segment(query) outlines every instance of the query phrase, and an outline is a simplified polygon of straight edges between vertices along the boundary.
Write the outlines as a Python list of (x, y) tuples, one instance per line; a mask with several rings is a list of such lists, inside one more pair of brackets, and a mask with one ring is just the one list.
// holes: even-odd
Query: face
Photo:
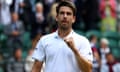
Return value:
[(101, 43), (101, 47), (103, 48), (107, 48), (108, 46), (106, 43), (102, 42)]
[(97, 37), (95, 35), (92, 41), (95, 43), (97, 42)]
[(107, 62), (111, 63), (115, 60), (114, 59), (113, 55), (109, 54), (111, 55), (106, 56)]
[(56, 21), (58, 22), (58, 28), (61, 29), (68, 29), (72, 28), (72, 25), (75, 21), (75, 15), (74, 17), (73, 12), (71, 8), (66, 6), (61, 6), (63, 7), (60, 7), (59, 11), (56, 17)]
[(22, 53), (21, 49), (18, 49), (15, 53), (15, 57), (17, 58), (21, 58), (22, 57)]
[(37, 7), (36, 5), (36, 12), (42, 13), (43, 12), (43, 8), (42, 5), (38, 5)]
[(18, 20), (18, 15), (15, 13), (12, 14), (12, 19), (14, 22)]

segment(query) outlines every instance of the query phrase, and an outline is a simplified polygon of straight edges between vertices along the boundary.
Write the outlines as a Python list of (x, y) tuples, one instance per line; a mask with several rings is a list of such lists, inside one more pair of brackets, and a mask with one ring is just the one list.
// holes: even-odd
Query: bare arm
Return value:
[(85, 59), (84, 57), (80, 56), (79, 52), (77, 50), (75, 51), (73, 50), (74, 53), (77, 61), (78, 63), (79, 68), (83, 71), (81, 72), (92, 72), (92, 62)]
[(32, 72), (41, 72), (43, 62), (41, 62), (37, 60), (35, 60), (32, 70)]
[(73, 38), (68, 38), (70, 39), (66, 39), (65, 41), (69, 47), (70, 47), (74, 54), (76, 58), (78, 65), (82, 72), (92, 72), (92, 62), (89, 61), (81, 56), (79, 52), (75, 46), (73, 40)]

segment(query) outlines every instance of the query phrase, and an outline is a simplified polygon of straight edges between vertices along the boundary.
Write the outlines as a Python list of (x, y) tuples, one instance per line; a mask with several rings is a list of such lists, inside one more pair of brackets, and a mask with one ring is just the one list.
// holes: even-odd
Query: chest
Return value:
[(18, 68), (23, 68), (24, 66), (25, 65), (21, 62), (15, 62), (14, 64), (13, 62), (13, 67)]
[[(47, 42), (45, 45), (45, 50), (46, 58), (50, 58), (59, 57), (71, 58), (74, 57), (74, 54), (72, 50), (71, 51), (71, 47), (70, 49), (69, 46), (63, 41), (65, 40), (60, 39), (56, 39), (50, 42)], [(80, 44), (76, 43), (78, 41), (74, 41), (74, 43), (77, 49), (78, 48), (79, 49), (80, 48)]]

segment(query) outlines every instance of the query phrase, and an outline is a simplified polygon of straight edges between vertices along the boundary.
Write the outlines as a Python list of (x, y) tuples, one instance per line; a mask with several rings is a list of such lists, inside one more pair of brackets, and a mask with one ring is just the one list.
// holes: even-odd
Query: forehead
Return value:
[(60, 11), (71, 12), (72, 14), (72, 9), (71, 8), (66, 6), (62, 6), (61, 8), (60, 6), (59, 13)]

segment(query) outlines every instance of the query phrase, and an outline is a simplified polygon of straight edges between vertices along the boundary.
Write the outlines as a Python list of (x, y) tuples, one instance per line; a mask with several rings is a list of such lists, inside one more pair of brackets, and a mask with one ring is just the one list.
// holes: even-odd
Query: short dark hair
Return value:
[(93, 38), (97, 38), (97, 36), (93, 34), (91, 36), (90, 34), (89, 40), (91, 41)]
[(58, 15), (60, 8), (60, 7), (65, 6), (70, 7), (72, 9), (74, 17), (76, 14), (76, 8), (74, 4), (72, 2), (68, 1), (61, 1), (56, 8), (56, 12)]
[(113, 55), (112, 52), (109, 52), (105, 54), (106, 57), (110, 55)]

